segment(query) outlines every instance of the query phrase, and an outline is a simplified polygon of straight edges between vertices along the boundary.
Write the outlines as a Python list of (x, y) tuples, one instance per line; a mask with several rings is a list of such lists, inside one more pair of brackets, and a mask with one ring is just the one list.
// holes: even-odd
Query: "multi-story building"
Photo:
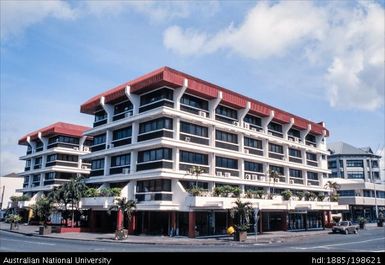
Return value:
[[(93, 137), (92, 153), (82, 156), (92, 164), (88, 184), (97, 187), (123, 187), (121, 197), (137, 200), (137, 209), (131, 228), (138, 233), (166, 233), (173, 231), (180, 235), (199, 235), (222, 234), (231, 223), (228, 212), (239, 193), (242, 198), (256, 191), (272, 195), (261, 199), (248, 199), (259, 212), (259, 230), (291, 230), (320, 228), (324, 226), (325, 218), (331, 210), (345, 207), (321, 197), (330, 191), (324, 188), (323, 179), (328, 175), (326, 140), (328, 132), (323, 122), (316, 123), (167, 67), (157, 70), (91, 98), (81, 106), (81, 112), (95, 116), (95, 121), (92, 129), (86, 131), (84, 135)], [(113, 202), (113, 198), (84, 198), (81, 207), (92, 208), (91, 221), (93, 227), (108, 226), (113, 230), (113, 225), (107, 222), (106, 210)], [(320, 195), (321, 201), (298, 199), (283, 200), (280, 195), (286, 188), (296, 193), (311, 192)], [(189, 174), (188, 170), (194, 166), (199, 166), (206, 171), (198, 176)], [(194, 197), (188, 192), (195, 184), (205, 191)], [(273, 171), (278, 172), (279, 178), (273, 182), (268, 173)], [(225, 185), (230, 192), (219, 192)]]
[(82, 162), (81, 156), (90, 152), (90, 143), (91, 139), (83, 136), (83, 132), (91, 128), (77, 125), (59, 122), (27, 134), (19, 140), (19, 144), (27, 146), (26, 154), (19, 159), (25, 160), (25, 168), (23, 172), (18, 175), (24, 177), (23, 188), (17, 190), (30, 198), (30, 200), (19, 203), (19, 207), (22, 208), (34, 203), (34, 201), (42, 195), (52, 190), (55, 186), (59, 186), (80, 174), (83, 175), (88, 175), (90, 171), (90, 165)]
[(331, 154), (328, 158), (328, 166), (331, 171), (330, 176), (331, 180), (339, 184), (339, 204), (349, 204), (349, 211), (344, 213), (344, 218), (355, 220), (359, 217), (364, 217), (369, 220), (376, 220), (380, 211), (385, 212), (385, 184), (381, 183), (380, 172), (380, 162), (381, 156), (374, 154), (371, 148), (357, 148), (346, 143), (342, 142), (327, 144)]

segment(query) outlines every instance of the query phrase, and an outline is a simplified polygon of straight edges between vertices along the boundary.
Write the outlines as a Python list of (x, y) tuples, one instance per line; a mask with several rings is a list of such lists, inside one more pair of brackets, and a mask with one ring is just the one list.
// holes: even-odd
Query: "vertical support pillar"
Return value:
[(116, 228), (117, 230), (121, 230), (122, 228), (122, 226), (123, 214), (121, 209), (119, 209), (117, 213), (117, 223)]
[(135, 213), (133, 213), (131, 219), (131, 221), (129, 223), (128, 230), (128, 234), (134, 234), (134, 233), (136, 229), (137, 222), (137, 218)]
[(188, 232), (188, 237), (191, 238), (195, 238), (195, 234), (196, 218), (196, 213), (192, 211), (190, 211), (189, 214)]

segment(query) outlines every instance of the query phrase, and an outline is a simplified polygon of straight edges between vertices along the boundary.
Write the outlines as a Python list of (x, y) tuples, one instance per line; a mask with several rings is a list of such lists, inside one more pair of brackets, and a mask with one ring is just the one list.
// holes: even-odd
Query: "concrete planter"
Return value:
[(128, 230), (126, 229), (122, 229), (120, 230), (116, 230), (115, 233), (115, 240), (122, 240), (128, 237)]
[(14, 222), (10, 223), (10, 230), (19, 230), (19, 224), (17, 223), (12, 223)]
[(234, 240), (237, 241), (242, 242), (246, 241), (247, 237), (247, 231), (236, 231), (234, 234)]
[(50, 226), (43, 226), (39, 227), (39, 235), (44, 235), (53, 233), (52, 232), (52, 227)]

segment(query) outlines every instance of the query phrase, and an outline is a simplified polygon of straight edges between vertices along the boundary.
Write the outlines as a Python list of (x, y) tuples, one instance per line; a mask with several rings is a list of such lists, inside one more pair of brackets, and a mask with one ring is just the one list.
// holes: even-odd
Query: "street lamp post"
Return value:
[(372, 163), (371, 157), (369, 160), (369, 170), (370, 178), (374, 186), (374, 193), (375, 205), (375, 209), (376, 219), (378, 219), (378, 206), (377, 199), (376, 184), (373, 178)]

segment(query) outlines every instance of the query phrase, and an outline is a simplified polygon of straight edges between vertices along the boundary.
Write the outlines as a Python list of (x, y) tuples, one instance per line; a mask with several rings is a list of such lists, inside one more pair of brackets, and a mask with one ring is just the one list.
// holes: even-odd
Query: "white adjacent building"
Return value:
[(81, 156), (89, 153), (90, 138), (83, 136), (83, 132), (91, 128), (73, 124), (59, 122), (30, 133), (19, 139), (19, 144), (27, 147), (26, 154), (19, 158), (25, 161), (25, 167), (24, 172), (17, 174), (23, 178), (22, 186), (17, 190), (30, 198), (28, 201), (19, 202), (19, 207), (24, 208), (34, 203), (41, 195), (46, 194), (56, 186), (59, 186), (73, 178), (79, 175), (88, 175), (90, 171), (90, 165), (82, 161)]
[(2, 210), (7, 209), (12, 207), (12, 203), (11, 198), (13, 196), (20, 196), (23, 194), (22, 193), (15, 191), (22, 186), (23, 181), (18, 175), (14, 173), (11, 173), (0, 177), (0, 210)]
[[(88, 185), (99, 188), (123, 187), (121, 196), (137, 200), (137, 210), (129, 230), (138, 233), (158, 234), (201, 235), (223, 234), (232, 221), (229, 215), (229, 210), (238, 196), (253, 203), (253, 207), (259, 210), (259, 221), (258, 226), (260, 231), (322, 229), (330, 219), (330, 211), (348, 208), (328, 199), (329, 190), (324, 187), (324, 180), (330, 172), (327, 167), (327, 156), (326, 139), (329, 133), (323, 122), (316, 123), (167, 67), (159, 69), (93, 97), (81, 106), (81, 112), (95, 117), (93, 128), (85, 131), (84, 136), (93, 137), (92, 152), (81, 157), (92, 164)], [(90, 225), (94, 230), (107, 229), (113, 230), (115, 226), (105, 212), (114, 201), (111, 197), (83, 198), (82, 207), (90, 210)], [(206, 171), (196, 177), (187, 173), (192, 166), (199, 166)], [(294, 195), (288, 200), (282, 200), (281, 191), (290, 190)], [(189, 191), (197, 184), (202, 190), (194, 197)], [(279, 178), (275, 181), (268, 177), (271, 171), (278, 172)]]
[(370, 221), (375, 221), (380, 212), (385, 212), (385, 185), (381, 182), (380, 173), (380, 162), (381, 156), (376, 155), (369, 147), (363, 148), (357, 148), (344, 142), (328, 143), (328, 148), (330, 151), (330, 155), (328, 158), (328, 166), (331, 171), (330, 177), (332, 181), (336, 182), (340, 185), (339, 194), (339, 204), (349, 205), (349, 211), (344, 213), (344, 218), (354, 220), (358, 217), (364, 217)]

